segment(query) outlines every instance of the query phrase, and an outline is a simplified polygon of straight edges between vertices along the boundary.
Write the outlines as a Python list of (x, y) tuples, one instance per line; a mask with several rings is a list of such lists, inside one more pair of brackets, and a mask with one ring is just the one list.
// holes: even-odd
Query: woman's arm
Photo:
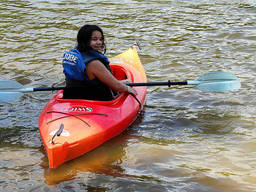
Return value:
[(86, 70), (87, 76), (91, 79), (97, 78), (102, 82), (108, 86), (113, 90), (117, 92), (126, 92), (131, 93), (137, 95), (137, 94), (136, 90), (117, 80), (106, 68), (99, 60), (93, 60), (87, 64)]

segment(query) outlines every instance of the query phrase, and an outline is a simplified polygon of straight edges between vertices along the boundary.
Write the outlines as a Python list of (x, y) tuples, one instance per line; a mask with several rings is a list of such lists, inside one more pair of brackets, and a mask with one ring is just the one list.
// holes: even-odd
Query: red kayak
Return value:
[[(41, 113), (39, 119), (39, 130), (48, 158), (50, 168), (55, 168), (68, 161), (78, 157), (94, 149), (100, 145), (124, 131), (127, 127), (133, 123), (139, 113), (141, 105), (143, 106), (146, 96), (146, 87), (134, 87), (138, 93), (137, 97), (138, 101), (131, 95), (123, 93), (113, 100), (111, 101), (95, 101), (79, 99), (63, 99), (63, 91), (58, 91), (56, 95), (49, 101)], [(128, 79), (133, 82), (146, 82), (147, 80), (145, 72), (138, 55), (135, 47), (132, 47), (121, 54), (110, 59), (113, 74), (118, 80)]]

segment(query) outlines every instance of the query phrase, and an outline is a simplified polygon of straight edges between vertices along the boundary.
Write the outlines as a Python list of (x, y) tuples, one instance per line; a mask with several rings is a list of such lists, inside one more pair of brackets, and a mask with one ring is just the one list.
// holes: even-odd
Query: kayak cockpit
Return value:
[[(58, 102), (66, 102), (75, 101), (73, 100), (80, 102), (86, 101), (88, 103), (93, 103), (97, 102), (97, 104), (106, 105), (112, 105), (123, 100), (127, 97), (127, 94), (121, 93), (123, 94), (118, 94), (113, 100), (109, 101), (90, 100), (82, 99), (64, 99), (63, 96), (63, 90), (59, 90), (56, 96), (56, 100), (57, 98)], [(116, 77), (116, 79), (120, 80), (124, 80), (129, 79), (127, 80), (133, 81), (134, 78), (133, 77), (132, 73), (123, 67), (121, 66), (112, 64), (111, 67), (112, 74)]]

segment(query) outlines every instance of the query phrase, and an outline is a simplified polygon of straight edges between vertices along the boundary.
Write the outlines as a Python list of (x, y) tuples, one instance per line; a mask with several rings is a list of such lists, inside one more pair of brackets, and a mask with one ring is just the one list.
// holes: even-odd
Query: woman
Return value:
[(114, 92), (123, 92), (130, 93), (136, 95), (136, 90), (128, 86), (123, 82), (118, 80), (112, 75), (108, 59), (103, 55), (106, 51), (106, 47), (104, 41), (104, 35), (102, 29), (95, 25), (84, 25), (79, 31), (77, 35), (77, 47), (64, 54), (63, 61), (64, 73), (66, 77), (66, 86), (71, 88), (64, 90), (64, 98), (68, 99), (71, 98), (83, 99), (96, 100), (112, 100), (114, 97)]

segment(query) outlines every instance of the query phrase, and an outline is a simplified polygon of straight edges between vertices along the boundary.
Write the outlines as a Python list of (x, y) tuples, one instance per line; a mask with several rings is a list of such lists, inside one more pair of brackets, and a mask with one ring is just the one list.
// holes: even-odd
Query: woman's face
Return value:
[(90, 42), (90, 47), (94, 50), (99, 51), (97, 52), (102, 52), (103, 50), (103, 39), (102, 35), (100, 31), (93, 31)]

